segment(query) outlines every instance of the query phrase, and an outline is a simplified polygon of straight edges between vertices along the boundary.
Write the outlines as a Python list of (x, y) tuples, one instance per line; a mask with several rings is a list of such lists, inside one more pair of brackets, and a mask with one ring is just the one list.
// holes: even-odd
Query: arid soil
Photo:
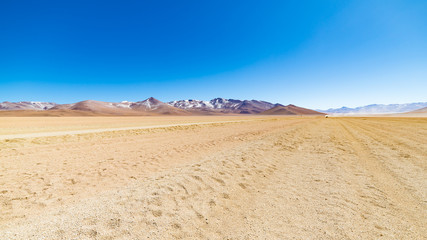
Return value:
[(221, 121), (231, 121), (252, 120), (260, 118), (266, 118), (262, 116), (229, 115), (225, 116), (169, 116), (158, 116), (130, 117), (132, 116), (122, 117), (113, 116), (107, 117), (40, 117), (0, 117), (0, 136), (18, 134), (41, 133), (52, 133), (66, 131), (74, 131), (96, 129), (123, 128), (124, 127), (140, 127), (158, 125), (176, 124)]
[(79, 118), (0, 118), (0, 135), (40, 133), (92, 129), (101, 129), (169, 124), (223, 121), (236, 121), (229, 122), (175, 126), (147, 129), (133, 129), (66, 135), (0, 139), (0, 239), (427, 239), (427, 118), (335, 118), (313, 117), (199, 117), (151, 118), (147, 117)]

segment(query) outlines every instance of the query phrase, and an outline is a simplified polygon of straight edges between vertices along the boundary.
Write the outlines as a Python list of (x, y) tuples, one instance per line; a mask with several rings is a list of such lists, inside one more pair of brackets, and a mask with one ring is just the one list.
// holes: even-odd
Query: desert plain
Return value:
[(427, 239), (427, 118), (379, 117), (347, 117), (217, 116), (199, 116), (157, 117), (0, 117), (0, 239)]

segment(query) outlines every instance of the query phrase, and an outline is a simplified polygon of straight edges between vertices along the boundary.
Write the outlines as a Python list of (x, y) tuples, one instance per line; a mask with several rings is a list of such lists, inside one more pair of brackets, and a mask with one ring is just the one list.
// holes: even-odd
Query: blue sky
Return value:
[(220, 1), (107, 1), (74, 0), (70, 1), (26, 1), (2, 0), (0, 6), (0, 101), (48, 101), (67, 103), (90, 99), (105, 101), (137, 101), (153, 96), (163, 101), (186, 99), (208, 100), (217, 97), (241, 99), (258, 99), (313, 108), (323, 108), (347, 106), (351, 107), (376, 103), (399, 103), (427, 101), (427, 0), (378, 0)]

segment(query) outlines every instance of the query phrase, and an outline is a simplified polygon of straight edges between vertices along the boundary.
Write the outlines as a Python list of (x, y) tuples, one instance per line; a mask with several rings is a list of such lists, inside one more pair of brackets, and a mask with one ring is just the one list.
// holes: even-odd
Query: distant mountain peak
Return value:
[(153, 97), (150, 97), (148, 98), (144, 101), (148, 101), (154, 103), (163, 103), (161, 101)]
[(262, 115), (325, 115), (324, 113), (305, 108), (299, 107), (292, 104), (285, 106), (279, 104), (274, 107), (265, 111), (260, 113)]
[(132, 103), (131, 106), (133, 108), (145, 108), (148, 110), (154, 110), (158, 108), (162, 105), (166, 105), (166, 103), (164, 103), (158, 100), (153, 97), (152, 97), (145, 99), (145, 100)]
[(343, 106), (344, 107), (334, 109), (332, 108), (325, 110), (318, 110), (324, 112), (330, 114), (344, 115), (367, 114), (380, 114), (397, 113), (401, 113), (408, 112), (423, 108), (423, 107), (427, 107), (427, 102), (418, 102), (416, 103), (394, 104), (372, 104), (364, 106), (352, 108), (347, 107)]

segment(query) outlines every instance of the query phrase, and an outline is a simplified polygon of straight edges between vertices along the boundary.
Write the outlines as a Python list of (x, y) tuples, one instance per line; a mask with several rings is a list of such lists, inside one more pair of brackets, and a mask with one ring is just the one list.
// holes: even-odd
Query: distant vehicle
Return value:
[(326, 115), (325, 114), (325, 118), (328, 118), (330, 116)]

